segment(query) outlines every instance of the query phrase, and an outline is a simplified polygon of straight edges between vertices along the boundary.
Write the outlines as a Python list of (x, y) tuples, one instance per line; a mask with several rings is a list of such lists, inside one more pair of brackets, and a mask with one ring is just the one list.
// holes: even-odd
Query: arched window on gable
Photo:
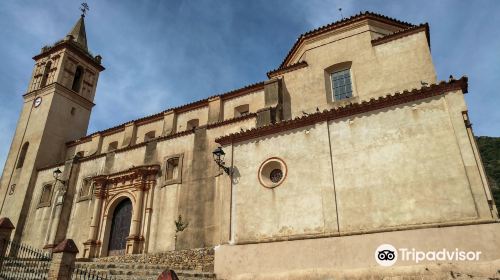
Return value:
[(352, 61), (346, 61), (331, 66), (325, 69), (325, 80), (327, 99), (328, 103), (339, 101), (356, 97), (355, 90), (355, 86), (353, 78), (352, 67)]
[(76, 69), (73, 81), (72, 88), (73, 91), (79, 92), (81, 84), (83, 78), (84, 70), (82, 66), (77, 66), (77, 69)]
[(42, 87), (46, 86), (49, 74), (51, 67), (51, 61), (48, 61), (45, 66), (44, 71), (42, 78), (41, 85), (40, 87), (42, 88)]
[(29, 142), (25, 142), (27, 143), (24, 143), (21, 149), (21, 150), (16, 167), (17, 168), (22, 168), (23, 165), (25, 160), (26, 155), (28, 150), (29, 144)]

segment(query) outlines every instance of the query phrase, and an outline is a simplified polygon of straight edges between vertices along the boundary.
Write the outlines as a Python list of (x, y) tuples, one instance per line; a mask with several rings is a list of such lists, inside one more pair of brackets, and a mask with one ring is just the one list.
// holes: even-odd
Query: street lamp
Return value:
[(56, 181), (56, 183), (59, 182), (62, 184), (62, 187), (59, 188), (59, 192), (60, 191), (64, 192), (65, 190), (65, 183), (67, 183), (63, 180), (59, 179), (60, 175), (61, 177), (62, 172), (58, 167), (57, 169), (53, 171), (53, 176)]
[(219, 168), (224, 170), (224, 171), (227, 175), (231, 175), (231, 168), (225, 166), (224, 157), (225, 157), (225, 153), (219, 145), (213, 152), (213, 154), (214, 160), (219, 167)]

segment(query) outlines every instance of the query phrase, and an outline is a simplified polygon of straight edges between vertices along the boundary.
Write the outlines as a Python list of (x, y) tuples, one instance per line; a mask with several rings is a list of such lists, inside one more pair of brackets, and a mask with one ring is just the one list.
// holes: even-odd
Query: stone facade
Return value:
[[(323, 245), (346, 251), (352, 235), (358, 240), (370, 240), (371, 234), (394, 238), (393, 233), (435, 229), (443, 239), (440, 228), (466, 226), (469, 233), (479, 229), (487, 234), (495, 230), (498, 217), (473, 136), (463, 95), (467, 92), (467, 78), (438, 83), (430, 52), (428, 24), (415, 25), (371, 13), (363, 13), (301, 35), (279, 68), (268, 72), (268, 80), (181, 106), (88, 135), (86, 131), (99, 72), (103, 70), (100, 56), (92, 57), (87, 49), (82, 17), (67, 38), (34, 57), (36, 64), (11, 149), (2, 175), (0, 193), (4, 201), (0, 214), (11, 219), (16, 227), (13, 238), (40, 248), (50, 249), (69, 237), (81, 248), (78, 258), (99, 258), (108, 256), (116, 205), (127, 199), (132, 203), (131, 219), (122, 259), (134, 260), (133, 254), (165, 254), (169, 251), (217, 246), (215, 252), (215, 271), (228, 278), (254, 270), (277, 273), (291, 269), (293, 251), (308, 243), (319, 250)], [(337, 99), (332, 77), (341, 71), (348, 72), (351, 92), (347, 99)], [(226, 173), (216, 164), (212, 153), (220, 145), (225, 152), (224, 165), (229, 168)], [(260, 254), (278, 257), (280, 264), (271, 269), (259, 262)], [(315, 251), (305, 250), (310, 259), (304, 269), (315, 268)], [(351, 267), (374, 266), (374, 260), (365, 257)], [(486, 241), (475, 244), (486, 250), (491, 244)], [(449, 244), (463, 244), (455, 234)], [(361, 251), (372, 256), (371, 243)], [(62, 170), (60, 178), (54, 179), (54, 169)], [(339, 256), (324, 254), (335, 263)], [(488, 259), (499, 258), (493, 252)]]

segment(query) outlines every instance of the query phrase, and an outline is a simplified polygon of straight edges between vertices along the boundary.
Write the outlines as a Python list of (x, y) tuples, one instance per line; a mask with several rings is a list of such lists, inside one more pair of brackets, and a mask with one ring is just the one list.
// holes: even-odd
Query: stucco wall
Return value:
[(159, 137), (162, 133), (163, 125), (163, 121), (158, 121), (150, 123), (146, 124), (137, 126), (136, 139), (135, 143), (137, 143), (144, 142), (145, 136), (145, 134), (151, 131), (155, 131), (155, 137)]
[[(459, 90), (440, 97), (425, 99), (415, 103), (392, 107), (330, 122), (327, 127), (326, 122), (240, 143), (234, 145), (233, 163), (238, 172), (237, 182), (233, 184), (233, 242), (240, 243), (282, 239), (297, 236), (321, 236), (330, 234), (360, 232), (405, 227), (424, 224), (441, 223), (494, 218), (489, 210), (486, 194), (477, 168), (473, 174), (464, 166), (464, 159), (468, 157), (472, 165), (475, 161), (462, 116), (449, 111), (458, 111), (463, 95)], [(288, 173), (284, 183), (273, 189), (265, 188), (258, 182), (258, 170), (263, 161), (272, 157), (281, 158), (287, 165)], [(452, 99), (456, 103), (450, 110), (448, 99)]]
[[(489, 224), (420, 229), (369, 234), (289, 241), (241, 245), (223, 245), (215, 249), (215, 272), (219, 278), (228, 279), (335, 279), (346, 277), (347, 269), (353, 269), (352, 274), (357, 275), (354, 269), (358, 270), (357, 276), (348, 279), (371, 279), (375, 276), (380, 278), (399, 275), (391, 272), (389, 267), (383, 267), (377, 264), (374, 257), (376, 248), (382, 244), (390, 244), (397, 248), (415, 249), (419, 251), (439, 251), (445, 248), (451, 253), (455, 250), (481, 252), (479, 261), (446, 261), (446, 263), (454, 263), (459, 266), (480, 264), (482, 262), (500, 259), (500, 238), (499, 234), (500, 224), (496, 223)], [(406, 274), (411, 278), (417, 275), (423, 275), (430, 270), (434, 272), (441, 271), (446, 272), (446, 278), (435, 278), (431, 275), (428, 279), (450, 279), (450, 271), (443, 270), (440, 266), (443, 262), (423, 261), (418, 264), (424, 265), (419, 274), (414, 270)], [(394, 267), (408, 266), (415, 268), (415, 262), (402, 261), (400, 256)], [(317, 273), (324, 277), (315, 277)]]
[(358, 25), (345, 32), (321, 37), (310, 42), (306, 42), (297, 52), (296, 59), (291, 62), (304, 60), (308, 63), (307, 67), (283, 74), (285, 98), (289, 98), (291, 103), (291, 112), (292, 118), (302, 116), (302, 111), (309, 113), (315, 112), (317, 107), (321, 110), (328, 109), (336, 106), (331, 100), (331, 91), (326, 80), (330, 78), (325, 73), (325, 69), (340, 63), (350, 63), (353, 97), (352, 101), (367, 100), (374, 97), (384, 96), (397, 91), (421, 87), (420, 80), (431, 84), (437, 80), (425, 32), (421, 32), (379, 45), (373, 47), (371, 43), (373, 33), (367, 25)]
[(253, 93), (244, 95), (239, 97), (227, 100), (223, 104), (223, 119), (225, 120), (230, 119), (235, 117), (234, 113), (234, 109), (238, 106), (248, 104), (250, 113), (254, 113), (259, 110), (263, 108), (265, 103), (264, 98), (264, 91), (258, 91)]
[(201, 108), (189, 111), (184, 113), (180, 113), (177, 117), (177, 131), (185, 131), (187, 126), (187, 122), (193, 119), (199, 119), (199, 126), (201, 126), (207, 124), (208, 120), (208, 107), (203, 107)]
[[(164, 252), (175, 248), (175, 222), (180, 214), (190, 225), (184, 232), (180, 233), (177, 247), (191, 248), (214, 245), (228, 240), (229, 190), (227, 178), (220, 178), (219, 171), (212, 158), (212, 152), (216, 147), (215, 138), (227, 133), (237, 133), (242, 127), (250, 128), (255, 126), (255, 118), (249, 118), (229, 125), (207, 129), (200, 129), (187, 135), (157, 142), (152, 156), (146, 163), (146, 154), (147, 146), (140, 146), (112, 153), (107, 153), (92, 159), (84, 159), (79, 163), (74, 184), (68, 187), (73, 188), (75, 194), (67, 231), (67, 238), (72, 238), (80, 249), (79, 257), (83, 257), (83, 243), (89, 239), (90, 227), (95, 204), (95, 196), (83, 199), (79, 195), (84, 179), (104, 174), (111, 174), (146, 164), (159, 164), (161, 168), (152, 191), (146, 194), (146, 197), (152, 196), (153, 200), (150, 223), (141, 227), (141, 235), (145, 236), (145, 251), (150, 252)], [(47, 226), (57, 220), (59, 207), (36, 207), (41, 189), (47, 180), (53, 180), (52, 173), (54, 167), (39, 172), (35, 185), (36, 191), (30, 212), (29, 228), (22, 241), (40, 248), (52, 242), (54, 235), (48, 234)], [(166, 158), (175, 155), (183, 155), (182, 174), (182, 183), (166, 184), (165, 180)], [(106, 246), (106, 228), (99, 228), (99, 240)], [(122, 133), (118, 133), (105, 142), (118, 139)], [(146, 215), (147, 203), (142, 208), (143, 220)], [(104, 220), (104, 210), (99, 219)], [(104, 202), (103, 209), (107, 209), (108, 205)], [(225, 184), (218, 184), (219, 180)], [(91, 142), (81, 144), (84, 146)]]
[[(55, 209), (54, 205), (57, 203), (58, 189), (61, 185), (56, 185), (53, 175), (53, 171), (56, 167), (53, 169), (49, 169), (38, 172), (37, 182), (40, 182), (34, 186), (33, 198), (30, 205), (26, 227), (23, 236), (22, 242), (33, 246), (37, 248), (42, 248), (49, 243), (50, 239), (55, 235), (54, 230), (55, 224), (52, 222), (55, 215)], [(42, 207), (39, 204), (43, 188), (47, 184), (52, 184), (52, 190), (50, 204)], [(64, 166), (57, 167), (62, 171), (64, 171)]]

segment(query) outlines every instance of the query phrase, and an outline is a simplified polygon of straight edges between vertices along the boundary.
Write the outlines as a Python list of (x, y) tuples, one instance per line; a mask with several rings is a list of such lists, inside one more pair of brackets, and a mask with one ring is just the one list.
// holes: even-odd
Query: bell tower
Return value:
[(8, 217), (16, 228), (13, 237), (16, 241), (20, 238), (31, 202), (34, 185), (38, 169), (63, 162), (66, 150), (65, 143), (82, 137), (86, 135), (99, 75), (105, 69), (101, 64), (101, 55), (93, 56), (88, 49), (85, 27), (85, 16), (83, 13), (70, 32), (61, 40), (50, 46), (44, 46), (39, 54), (33, 57), (35, 64), (27, 91), (23, 96), (23, 106), (4, 168), (0, 182), (0, 217)]

